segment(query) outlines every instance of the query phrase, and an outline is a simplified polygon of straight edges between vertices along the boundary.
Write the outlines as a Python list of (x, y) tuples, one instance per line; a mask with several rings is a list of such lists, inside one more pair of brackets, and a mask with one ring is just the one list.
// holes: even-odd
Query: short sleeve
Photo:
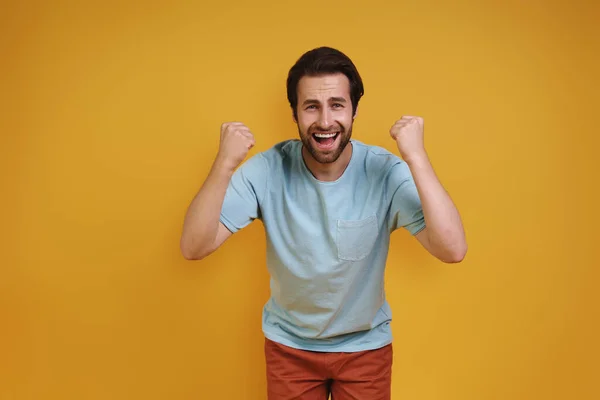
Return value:
[(405, 228), (411, 235), (415, 235), (425, 228), (425, 221), (422, 206), (418, 192), (410, 170), (405, 162), (399, 162), (392, 167), (387, 178), (387, 193), (391, 193), (388, 218), (388, 224), (390, 232), (400, 228)]
[(247, 226), (254, 220), (261, 217), (260, 209), (260, 205), (264, 198), (267, 182), (267, 163), (263, 156), (259, 153), (249, 159), (238, 168), (234, 173), (227, 188), (220, 216), (220, 220), (227, 229), (234, 233)]

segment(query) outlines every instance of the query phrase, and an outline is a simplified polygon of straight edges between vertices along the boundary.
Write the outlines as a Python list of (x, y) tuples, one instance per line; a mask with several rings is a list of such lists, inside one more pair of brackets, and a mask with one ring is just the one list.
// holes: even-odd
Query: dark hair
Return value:
[(297, 119), (297, 86), (300, 80), (304, 76), (318, 76), (328, 74), (343, 73), (348, 79), (350, 83), (350, 95), (353, 108), (353, 115), (355, 114), (360, 99), (364, 94), (364, 89), (362, 80), (354, 64), (345, 54), (338, 50), (328, 47), (319, 47), (304, 53), (290, 69), (287, 80), (287, 94), (290, 105), (293, 111), (294, 118)]

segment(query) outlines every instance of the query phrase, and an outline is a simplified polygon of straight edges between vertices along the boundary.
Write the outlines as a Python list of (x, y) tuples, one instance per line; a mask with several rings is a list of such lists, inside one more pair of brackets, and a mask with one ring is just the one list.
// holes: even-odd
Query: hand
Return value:
[(416, 116), (404, 116), (394, 124), (390, 130), (391, 137), (396, 141), (401, 157), (407, 162), (417, 158), (426, 156), (424, 145), (424, 123), (423, 118)]
[(233, 170), (239, 166), (245, 158), (250, 150), (255, 144), (255, 140), (253, 135), (248, 128), (243, 123), (237, 122), (230, 122), (222, 124), (221, 129), (220, 144), (217, 159), (228, 168)]

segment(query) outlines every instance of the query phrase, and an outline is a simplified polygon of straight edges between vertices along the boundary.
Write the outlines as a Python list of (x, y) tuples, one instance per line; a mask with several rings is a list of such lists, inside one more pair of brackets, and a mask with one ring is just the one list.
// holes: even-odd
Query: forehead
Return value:
[(349, 100), (350, 98), (350, 84), (348, 78), (342, 73), (333, 74), (314, 76), (305, 76), (300, 79), (297, 89), (299, 102), (309, 98), (322, 99), (326, 99), (330, 97), (343, 97)]

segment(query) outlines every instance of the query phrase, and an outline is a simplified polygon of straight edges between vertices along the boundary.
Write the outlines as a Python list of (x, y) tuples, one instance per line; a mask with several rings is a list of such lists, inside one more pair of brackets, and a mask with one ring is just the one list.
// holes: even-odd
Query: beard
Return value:
[[(298, 128), (301, 141), (315, 161), (322, 164), (334, 163), (340, 156), (351, 139), (352, 131), (352, 125), (346, 130), (342, 125), (338, 124), (334, 127), (327, 130), (323, 130), (313, 126), (309, 127), (308, 132), (304, 134), (298, 126)], [(332, 133), (334, 132), (339, 132), (335, 140), (338, 142), (336, 147), (328, 150), (323, 150), (316, 147), (314, 142), (313, 133)]]

